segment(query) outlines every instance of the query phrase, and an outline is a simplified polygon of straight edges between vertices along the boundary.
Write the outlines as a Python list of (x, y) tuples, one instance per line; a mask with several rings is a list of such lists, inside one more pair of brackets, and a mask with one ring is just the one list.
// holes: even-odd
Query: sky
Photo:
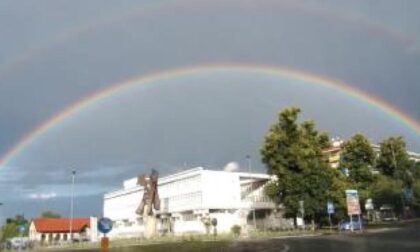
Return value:
[[(197, 72), (135, 83), (132, 87), (75, 112), (44, 132), (10, 161), (0, 165), (0, 219), (17, 214), (34, 217), (44, 210), (56, 210), (64, 216), (69, 215), (71, 170), (77, 170), (75, 190), (75, 216), (102, 215), (102, 198), (104, 193), (120, 188), (123, 180), (157, 169), (163, 175), (198, 166), (220, 170), (229, 162), (238, 162), (242, 169), (247, 169), (246, 155), (251, 155), (253, 171), (266, 172), (260, 161), (259, 149), (266, 131), (282, 108), (293, 105), (303, 108), (301, 119), (314, 119), (319, 130), (345, 139), (360, 131), (376, 143), (391, 135), (404, 136), (410, 150), (420, 152), (420, 134), (378, 107), (350, 96), (344, 92), (298, 78), (261, 71), (262, 67), (286, 68), (347, 83), (351, 87), (382, 99), (418, 123), (420, 119), (420, 15), (420, 3), (413, 1), (314, 1), (236, 0), (98, 1), (18, 1), (6, 0), (0, 2), (0, 142), (0, 156), (4, 156), (29, 133), (55, 115), (89, 95), (121, 82), (159, 72), (170, 72), (176, 69), (201, 68)], [(254, 70), (231, 68), (225, 65), (253, 66)], [(212, 69), (208, 65), (219, 66), (223, 71)]]

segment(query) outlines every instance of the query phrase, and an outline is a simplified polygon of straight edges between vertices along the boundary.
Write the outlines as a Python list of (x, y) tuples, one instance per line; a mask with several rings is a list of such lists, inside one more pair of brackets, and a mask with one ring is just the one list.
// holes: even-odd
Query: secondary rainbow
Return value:
[(420, 134), (420, 124), (415, 120), (382, 99), (371, 95), (359, 89), (352, 87), (343, 81), (298, 70), (282, 66), (247, 64), (209, 64), (205, 65), (192, 66), (160, 71), (122, 81), (114, 84), (106, 88), (93, 93), (77, 101), (60, 112), (54, 115), (34, 129), (26, 134), (11, 148), (0, 158), (0, 166), (6, 166), (24, 152), (24, 150), (50, 129), (57, 126), (82, 110), (95, 104), (103, 100), (108, 99), (115, 95), (126, 91), (137, 86), (164, 80), (168, 80), (199, 73), (216, 73), (236, 71), (242, 71), (246, 73), (256, 73), (279, 76), (303, 81), (309, 85), (317, 85), (333, 89), (371, 105), (385, 112), (390, 116), (412, 129), (418, 134)]
[[(166, 1), (152, 1), (134, 8), (127, 13), (120, 15), (113, 15), (104, 20), (99, 21), (95, 20), (94, 22), (75, 27), (59, 34), (55, 37), (49, 39), (47, 43), (39, 47), (33, 47), (19, 55), (11, 61), (1, 66), (0, 67), (0, 80), (9, 74), (19, 70), (19, 68), (30, 62), (34, 59), (48, 53), (57, 46), (65, 44), (72, 40), (85, 35), (91, 34), (103, 28), (131, 18), (150, 15), (157, 15), (161, 11), (173, 8), (177, 3), (184, 4), (194, 3), (197, 1), (187, 0), (170, 0)], [(403, 47), (410, 48), (417, 45), (419, 42), (417, 38), (406, 34), (390, 26), (375, 22), (366, 16), (355, 15), (350, 12), (342, 12), (332, 11), (320, 7), (316, 8), (313, 6), (307, 5), (294, 1), (286, 1), (280, 2), (275, 0), (270, 3), (278, 4), (286, 8), (292, 8), (325, 18), (331, 18), (333, 23), (340, 22), (350, 24), (363, 28), (370, 32), (373, 32), (392, 40)]]

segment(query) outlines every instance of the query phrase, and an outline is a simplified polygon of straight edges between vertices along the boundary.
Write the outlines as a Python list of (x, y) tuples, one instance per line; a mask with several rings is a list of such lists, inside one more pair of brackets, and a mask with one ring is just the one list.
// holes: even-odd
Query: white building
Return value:
[[(285, 221), (275, 210), (275, 204), (266, 197), (263, 192), (264, 185), (273, 178), (266, 174), (206, 170), (200, 167), (160, 178), (158, 184), (158, 190), (161, 202), (161, 209), (159, 213), (158, 229), (161, 234), (170, 233), (176, 234), (195, 233), (206, 233), (206, 227), (202, 221), (217, 218), (217, 232), (230, 232), (232, 225), (240, 225), (244, 231), (255, 227), (268, 229), (279, 227)], [(141, 236), (144, 230), (142, 218), (135, 213), (143, 194), (143, 188), (137, 184), (137, 177), (129, 180), (124, 181), (122, 189), (104, 195), (104, 216), (114, 221), (114, 227), (108, 236), (115, 237)]]

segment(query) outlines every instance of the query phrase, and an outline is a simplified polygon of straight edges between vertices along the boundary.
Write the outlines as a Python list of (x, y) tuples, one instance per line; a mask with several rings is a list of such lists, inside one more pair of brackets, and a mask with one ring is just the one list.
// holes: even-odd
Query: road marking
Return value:
[(280, 239), (297, 238), (304, 238), (313, 237), (322, 236), (322, 234), (306, 234), (304, 235), (296, 235), (282, 236), (267, 238), (268, 239)]
[(281, 252), (285, 252), (289, 251), (290, 247), (288, 244), (284, 244), (284, 246), (282, 250), (281, 251)]

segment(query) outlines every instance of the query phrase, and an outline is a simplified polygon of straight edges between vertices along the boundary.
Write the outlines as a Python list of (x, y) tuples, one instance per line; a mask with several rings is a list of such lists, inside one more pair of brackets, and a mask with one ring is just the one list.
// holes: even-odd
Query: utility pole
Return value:
[(72, 176), (71, 193), (70, 216), (69, 233), (70, 231), (70, 241), (73, 242), (73, 231), (72, 233), (73, 225), (73, 220), (74, 202), (74, 186), (76, 171), (74, 170), (72, 170)]
[[(2, 217), (3, 217), (0, 211), (0, 223), (1, 225)], [(0, 202), (0, 207), (4, 205), (2, 204), (4, 203)]]
[(251, 172), (252, 170), (252, 162), (251, 157), (248, 153), (246, 156), (246, 157), (248, 164), (248, 172)]

